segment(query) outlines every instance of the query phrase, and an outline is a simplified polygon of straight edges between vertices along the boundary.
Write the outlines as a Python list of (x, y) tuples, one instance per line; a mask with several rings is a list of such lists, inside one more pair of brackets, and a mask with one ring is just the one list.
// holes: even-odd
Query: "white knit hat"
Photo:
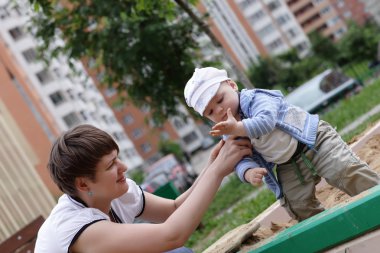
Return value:
[(206, 67), (204, 68), (196, 68), (193, 75), (187, 83), (184, 90), (184, 94), (186, 102), (188, 106), (193, 107), (195, 111), (202, 115), (209, 102), (213, 98), (217, 91), (219, 87), (221, 82), (231, 79), (227, 76), (227, 72), (223, 69), (220, 70), (216, 68), (212, 67)]

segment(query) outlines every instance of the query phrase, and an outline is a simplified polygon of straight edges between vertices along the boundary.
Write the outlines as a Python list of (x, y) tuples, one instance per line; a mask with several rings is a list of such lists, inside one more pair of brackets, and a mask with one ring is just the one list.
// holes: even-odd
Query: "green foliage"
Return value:
[(128, 177), (135, 181), (137, 184), (141, 184), (144, 180), (144, 174), (143, 170), (139, 169), (136, 169), (130, 172), (128, 172)]
[(259, 58), (259, 63), (252, 66), (249, 71), (249, 79), (259, 88), (272, 89), (277, 86), (281, 86), (283, 90), (291, 90), (309, 79), (314, 75), (321, 72), (329, 66), (317, 57), (308, 57), (303, 59), (299, 59), (295, 51), (292, 50), (276, 57)]
[(312, 51), (316, 57), (318, 57), (324, 61), (328, 62), (334, 66), (337, 62), (339, 58), (339, 51), (336, 45), (328, 38), (323, 36), (318, 32), (314, 31), (309, 36), (312, 46)]
[(259, 57), (258, 62), (256, 65), (251, 66), (251, 67), (248, 72), (249, 72), (248, 76), (250, 80), (254, 83), (256, 87), (261, 88), (270, 89), (275, 85), (278, 83), (278, 77), (279, 73), (281, 70), (281, 65), (279, 60), (275, 58), (270, 57), (264, 58)]
[[(181, 15), (173, 2), (168, 0), (159, 1), (147, 0), (123, 1), (109, 1), (95, 0), (91, 1), (77, 0), (66, 1), (67, 5), (62, 6), (55, 2), (44, 0), (30, 0), (33, 5), (40, 5), (42, 13), (34, 19), (34, 26), (37, 30), (35, 35), (43, 41), (41, 50), (46, 60), (61, 55), (69, 55), (69, 60), (86, 58), (94, 60), (103, 77), (104, 84), (116, 88), (122, 97), (131, 101), (139, 107), (149, 106), (156, 122), (161, 122), (169, 116), (178, 114), (175, 108), (176, 103), (183, 100), (183, 89), (186, 82), (194, 70), (194, 62), (202, 60), (196, 58), (198, 46), (194, 39), (194, 35), (198, 33), (192, 22), (187, 16)], [(52, 42), (58, 36), (64, 39), (65, 45), (58, 45)]]
[(274, 57), (260, 58), (256, 64), (252, 65), (249, 71), (249, 77), (256, 87), (270, 89), (281, 86), (281, 90), (286, 90), (290, 91), (319, 73), (323, 72), (327, 68), (345, 67), (353, 63), (374, 60), (377, 54), (378, 43), (380, 39), (379, 27), (374, 24), (369, 23), (362, 27), (350, 22), (348, 32), (343, 36), (339, 42), (335, 44), (328, 38), (322, 36), (316, 32), (311, 33), (309, 36), (312, 46), (311, 54), (301, 59), (298, 58), (295, 50), (291, 50), (283, 54)]
[(170, 154), (174, 154), (177, 159), (181, 161), (185, 160), (184, 159), (184, 155), (183, 151), (178, 143), (170, 140), (160, 140), (158, 150), (164, 155)]
[(346, 59), (347, 62), (352, 61), (360, 62), (374, 60), (376, 57), (378, 48), (378, 44), (380, 39), (379, 27), (373, 23), (368, 23), (364, 26), (360, 26), (353, 22), (349, 23), (349, 28), (342, 38), (339, 43), (339, 47), (342, 58)]

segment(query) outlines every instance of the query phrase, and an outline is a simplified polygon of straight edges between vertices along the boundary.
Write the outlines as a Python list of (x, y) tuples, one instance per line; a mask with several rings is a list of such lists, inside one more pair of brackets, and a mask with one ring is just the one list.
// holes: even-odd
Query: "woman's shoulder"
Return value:
[(37, 242), (38, 247), (54, 249), (54, 252), (58, 252), (58, 249), (67, 252), (67, 250), (72, 241), (79, 232), (85, 227), (95, 222), (95, 221), (104, 220), (109, 217), (97, 209), (85, 207), (84, 205), (68, 196), (64, 194), (60, 198), (57, 204), (53, 209), (39, 230)]
[(89, 208), (85, 206), (81, 203), (76, 200), (65, 194), (61, 196), (57, 204), (53, 209), (51, 213), (46, 221), (52, 223), (50, 224), (58, 228), (62, 228), (66, 229), (74, 224), (80, 226), (80, 224), (86, 224), (95, 220), (106, 219), (108, 216), (97, 209), (93, 208)]

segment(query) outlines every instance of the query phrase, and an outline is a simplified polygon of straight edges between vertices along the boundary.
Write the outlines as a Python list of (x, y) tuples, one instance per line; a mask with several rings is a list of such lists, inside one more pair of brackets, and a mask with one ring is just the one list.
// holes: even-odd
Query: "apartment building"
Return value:
[(376, 0), (359, 0), (360, 2), (364, 4), (365, 11), (370, 14), (376, 23), (380, 26), (380, 1)]
[(302, 56), (306, 54), (310, 46), (309, 40), (292, 13), (284, 1), (241, 0), (223, 0), (219, 1), (213, 0), (204, 0), (197, 6), (201, 13), (209, 13), (210, 17), (209, 21), (211, 29), (218, 38), (222, 44), (229, 52), (242, 69), (247, 70), (252, 64), (256, 62), (259, 56), (276, 55), (286, 52), (291, 48), (296, 48)]
[(335, 41), (339, 39), (347, 29), (347, 20), (353, 20), (361, 25), (369, 18), (368, 14), (364, 10), (363, 4), (358, 1), (352, 0), (202, 0), (198, 5), (198, 10), (202, 13), (209, 13), (209, 23), (212, 30), (222, 44), (241, 68), (247, 70), (252, 64), (256, 62), (259, 56), (276, 55), (283, 53), (292, 48), (296, 49), (301, 57), (307, 54), (310, 49), (310, 42), (307, 35), (314, 31), (317, 31)]
[[(33, 164), (35, 170), (51, 193), (56, 196), (60, 195), (60, 191), (52, 181), (46, 167), (52, 142), (59, 135), (59, 128), (47, 112), (45, 107), (41, 102), (38, 95), (34, 90), (29, 87), (27, 78), (20, 68), (3, 40), (0, 39), (0, 102), (3, 108), (0, 112), (2, 115), (9, 114), (10, 116), (2, 117), (3, 125), (7, 124), (7, 128), (13, 135), (18, 136), (20, 141), (19, 145), (23, 146), (24, 151), (29, 157), (30, 164)], [(16, 167), (16, 160), (14, 166), (9, 163), (7, 168), (11, 171), (19, 171), (23, 168)], [(13, 150), (9, 149), (4, 154), (4, 159), (8, 157), (13, 157)], [(12, 144), (5, 141), (0, 141), (0, 148), (2, 149)], [(12, 120), (14, 125), (10, 124), (7, 120)]]
[[(2, 96), (0, 100), (0, 199), (0, 241), (3, 241), (28, 224), (37, 217), (41, 215), (46, 218), (55, 204), (55, 200), (52, 196), (36, 169), (41, 162), (38, 152), (43, 149), (39, 147), (32, 146), (24, 134), (26, 127), (17, 121), (23, 120), (18, 117), (13, 117), (15, 110), (21, 112), (21, 110), (27, 109), (24, 104), (18, 108), (7, 107), (8, 101)], [(34, 128), (35, 137), (39, 137), (42, 145), (46, 144), (48, 141), (41, 128)], [(3, 85), (5, 80), (1, 77), (1, 95), (12, 93), (12, 88), (3, 89)], [(0, 74), (2, 77), (7, 76), (3, 64), (0, 68)], [(27, 125), (32, 126), (37, 125), (31, 116)], [(19, 99), (17, 97), (11, 96), (15, 99)], [(22, 99), (18, 102), (23, 103)]]
[(335, 9), (337, 10), (339, 17), (347, 22), (351, 21), (351, 20), (359, 24), (359, 25), (363, 25), (365, 22), (371, 18), (371, 14), (370, 13), (366, 11), (365, 6), (361, 1), (355, 0), (330, 0)]
[[(69, 67), (65, 58), (55, 59), (48, 66), (37, 59), (36, 49), (38, 42), (27, 29), (31, 13), (31, 9), (26, 1), (14, 1), (0, 0), (0, 53), (2, 57), (2, 80), (0, 96), (2, 100), (6, 101), (5, 106), (10, 109), (15, 120), (19, 124), (25, 137), (38, 154), (39, 163), (37, 169), (44, 182), (55, 195), (56, 192), (49, 182), (47, 171), (45, 167), (51, 144), (59, 134), (76, 125), (84, 123), (92, 124), (110, 133), (118, 143), (120, 148), (120, 157), (131, 170), (143, 166), (143, 159), (136, 150), (133, 142), (129, 139), (114, 113), (93, 81), (88, 75), (81, 62), (74, 62), (75, 72)], [(23, 105), (21, 100), (30, 110), (20, 110)], [(39, 136), (39, 132), (43, 132), (44, 137)], [(17, 92), (7, 92), (12, 89)], [(63, 43), (61, 40), (55, 43)], [(33, 120), (37, 123), (32, 124)]]

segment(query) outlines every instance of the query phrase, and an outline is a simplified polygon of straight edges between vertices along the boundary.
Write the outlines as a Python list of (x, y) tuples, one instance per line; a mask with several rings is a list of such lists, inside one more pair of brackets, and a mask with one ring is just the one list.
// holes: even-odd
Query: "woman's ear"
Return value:
[(88, 181), (90, 179), (83, 177), (77, 177), (75, 180), (75, 186), (79, 193), (80, 192), (88, 192), (90, 191)]

